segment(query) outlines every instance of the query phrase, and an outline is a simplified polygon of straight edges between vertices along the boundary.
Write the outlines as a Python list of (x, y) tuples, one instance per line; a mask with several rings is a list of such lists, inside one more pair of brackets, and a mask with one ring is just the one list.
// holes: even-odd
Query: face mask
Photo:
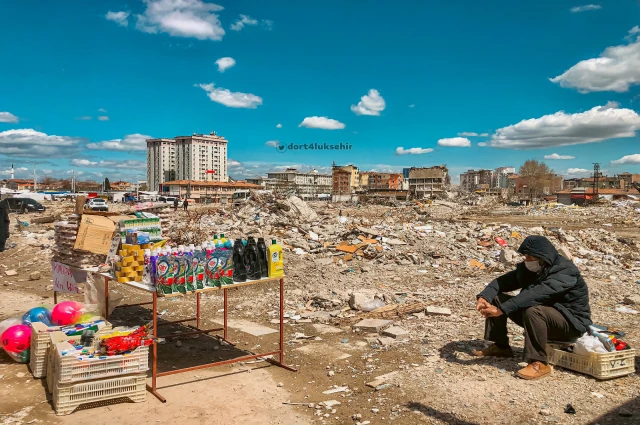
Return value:
[(539, 261), (525, 261), (525, 264), (526, 268), (532, 272), (537, 273), (542, 269), (542, 266)]

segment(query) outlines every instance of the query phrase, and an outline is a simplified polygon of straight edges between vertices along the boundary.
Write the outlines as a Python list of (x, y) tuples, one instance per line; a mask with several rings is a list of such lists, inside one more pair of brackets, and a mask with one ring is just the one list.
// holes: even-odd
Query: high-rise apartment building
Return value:
[(175, 167), (176, 163), (175, 159), (175, 139), (160, 138), (158, 139), (150, 139), (146, 140), (147, 146), (147, 179), (149, 190), (154, 191), (158, 191), (161, 184), (168, 181), (172, 181), (176, 179)]
[(214, 132), (207, 135), (203, 134), (196, 134), (189, 136), (177, 136), (173, 139), (147, 139), (147, 178), (149, 190), (158, 191), (164, 182), (179, 180), (206, 181), (228, 182), (227, 165), (227, 147), (228, 141)]

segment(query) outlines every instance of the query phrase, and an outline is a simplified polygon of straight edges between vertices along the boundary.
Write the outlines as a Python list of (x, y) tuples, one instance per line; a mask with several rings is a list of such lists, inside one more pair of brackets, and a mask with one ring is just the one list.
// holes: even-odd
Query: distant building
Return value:
[(33, 180), (21, 179), (9, 179), (6, 185), (7, 188), (15, 191), (32, 190), (34, 189), (34, 182)]
[(539, 182), (531, 182), (529, 177), (516, 177), (515, 195), (521, 200), (528, 201), (532, 201), (532, 196), (534, 199), (555, 194), (558, 192), (563, 190), (563, 177), (555, 174), (549, 174)]
[[(359, 168), (351, 164), (344, 166), (338, 166), (334, 163), (332, 167), (332, 178), (333, 194), (342, 195), (355, 193), (359, 189), (360, 183)], [(346, 186), (344, 185), (346, 180)]]
[(114, 182), (110, 182), (109, 187), (110, 185), (110, 190), (117, 191), (125, 191), (132, 190), (132, 185), (130, 182), (122, 181), (116, 181)]
[[(562, 190), (557, 193), (557, 199), (559, 203), (567, 205), (583, 205), (595, 200), (594, 189), (587, 187), (576, 187), (570, 190)], [(598, 189), (598, 198), (611, 201), (629, 199), (640, 200), (640, 192), (634, 188), (630, 188), (628, 191), (624, 189), (616, 189), (605, 188), (601, 189)]]
[(494, 170), (485, 169), (475, 170), (468, 170), (467, 172), (460, 175), (460, 188), (469, 192), (480, 190), (485, 191), (492, 191), (497, 193), (496, 189), (507, 189), (509, 184), (508, 177), (515, 174), (515, 168), (511, 166), (507, 167), (500, 167)]
[(418, 199), (437, 197), (443, 193), (450, 181), (447, 167), (443, 165), (426, 168), (422, 168), (412, 167), (409, 172), (409, 191), (410, 195)]
[(402, 173), (404, 179), (407, 180), (409, 179), (409, 175), (411, 168), (403, 168)]
[(304, 199), (311, 199), (316, 197), (321, 194), (330, 194), (332, 190), (332, 176), (327, 174), (322, 174), (315, 170), (307, 173), (301, 172), (294, 168), (290, 168), (282, 172), (273, 172), (267, 173), (267, 178), (247, 179), (249, 183), (262, 185), (264, 189), (276, 191), (284, 193), (294, 194)]
[(165, 182), (179, 180), (228, 182), (227, 167), (227, 148), (228, 140), (212, 131), (210, 134), (194, 134), (190, 136), (177, 136), (173, 139), (147, 139), (147, 179), (149, 191), (158, 191)]
[(265, 190), (275, 191), (278, 190), (278, 183), (276, 179), (263, 176), (259, 176), (252, 179), (247, 179), (247, 183), (255, 184), (261, 186)]
[(164, 183), (163, 188), (165, 188), (164, 193), (169, 196), (178, 196), (183, 199), (188, 196), (196, 202), (203, 203), (225, 203), (230, 201), (234, 192), (241, 190), (257, 190), (263, 187), (245, 182), (231, 182), (195, 181), (179, 180)]

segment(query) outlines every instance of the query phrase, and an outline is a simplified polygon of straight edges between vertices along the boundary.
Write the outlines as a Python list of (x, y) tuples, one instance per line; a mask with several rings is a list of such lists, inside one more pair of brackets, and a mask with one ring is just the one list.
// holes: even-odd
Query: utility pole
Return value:
[(71, 189), (72, 193), (74, 193), (76, 192), (75, 188), (76, 184), (75, 179), (75, 169), (73, 169), (72, 172), (72, 182)]

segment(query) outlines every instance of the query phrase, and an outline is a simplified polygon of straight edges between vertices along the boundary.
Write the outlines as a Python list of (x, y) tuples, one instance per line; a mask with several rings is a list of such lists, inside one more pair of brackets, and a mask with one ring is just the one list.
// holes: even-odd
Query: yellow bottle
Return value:
[(268, 270), (268, 277), (273, 278), (280, 277), (284, 275), (284, 265), (282, 247), (278, 244), (274, 238), (271, 245), (268, 248), (268, 259), (269, 263)]

